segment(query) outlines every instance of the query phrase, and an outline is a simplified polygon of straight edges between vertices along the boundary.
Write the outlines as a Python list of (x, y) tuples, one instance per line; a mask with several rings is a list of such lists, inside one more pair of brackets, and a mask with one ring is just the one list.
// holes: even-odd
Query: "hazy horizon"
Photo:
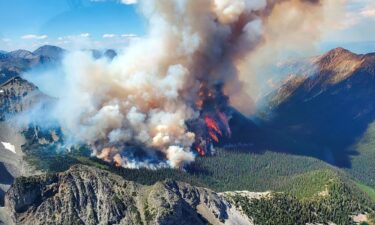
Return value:
[[(132, 39), (147, 35), (147, 23), (141, 15), (137, 1), (133, 0), (64, 0), (60, 1), (36, 0), (16, 0), (12, 1), (0, 0), (0, 8), (5, 9), (0, 16), (0, 49), (4, 51), (12, 51), (20, 49), (34, 50), (43, 45), (55, 45), (67, 49), (106, 49), (110, 48), (117, 49), (126, 47)], [(317, 43), (314, 54), (323, 52), (336, 47), (342, 47), (357, 53), (365, 53), (375, 51), (375, 29), (372, 29), (375, 21), (375, 2), (368, 0), (339, 0), (345, 2), (345, 9), (336, 9), (341, 16), (329, 29), (323, 30)], [(34, 18), (31, 20), (27, 19), (19, 20), (20, 15), (25, 18)]]

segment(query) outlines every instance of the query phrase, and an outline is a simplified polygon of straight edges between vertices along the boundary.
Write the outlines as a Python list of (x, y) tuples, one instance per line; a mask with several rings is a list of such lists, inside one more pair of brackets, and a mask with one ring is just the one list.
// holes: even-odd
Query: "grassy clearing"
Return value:
[(360, 190), (362, 190), (364, 192), (375, 202), (375, 189), (372, 188), (359, 182), (356, 182), (356, 184)]

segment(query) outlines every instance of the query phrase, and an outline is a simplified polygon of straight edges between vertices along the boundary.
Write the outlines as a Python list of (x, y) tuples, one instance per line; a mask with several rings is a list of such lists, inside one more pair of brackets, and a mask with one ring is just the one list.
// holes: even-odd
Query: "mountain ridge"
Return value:
[(208, 223), (213, 224), (253, 224), (250, 220), (240, 212), (232, 207), (226, 200), (210, 190), (191, 186), (184, 183), (172, 181), (159, 182), (151, 186), (145, 186), (126, 180), (119, 176), (91, 167), (77, 165), (62, 173), (28, 178), (18, 178), (6, 195), (5, 206), (11, 214), (12, 219), (18, 224), (138, 224), (186, 224), (203, 225)]
[[(319, 158), (338, 166), (350, 167), (350, 156), (356, 154), (349, 147), (364, 133), (366, 128), (375, 118), (375, 105), (371, 99), (375, 94), (375, 58), (373, 53), (362, 55), (358, 55), (342, 48), (332, 50), (316, 59), (313, 64), (314, 71), (304, 76), (297, 76), (292, 77), (278, 89), (267, 97), (269, 104), (267, 110), (269, 117), (263, 120), (265, 129), (276, 130), (281, 129), (289, 136), (294, 138), (296, 142), (304, 143), (305, 146), (316, 146), (302, 152), (296, 148), (293, 153), (302, 154), (312, 154)], [(319, 147), (324, 150), (316, 149)]]

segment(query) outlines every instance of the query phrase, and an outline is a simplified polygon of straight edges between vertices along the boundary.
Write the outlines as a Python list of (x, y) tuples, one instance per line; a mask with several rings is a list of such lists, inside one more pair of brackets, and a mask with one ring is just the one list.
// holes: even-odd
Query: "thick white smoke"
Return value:
[[(56, 108), (52, 112), (56, 117), (65, 135), (75, 142), (89, 144), (98, 157), (125, 167), (151, 167), (149, 163), (134, 161), (127, 153), (128, 146), (143, 146), (149, 155), (161, 155), (166, 159), (152, 166), (161, 166), (180, 167), (194, 160), (195, 155), (190, 149), (196, 135), (188, 131), (185, 122), (199, 116), (199, 110), (195, 108), (200, 85), (204, 81), (208, 87), (219, 81), (223, 83), (227, 95), (234, 98), (240, 97), (242, 104), (252, 105), (251, 99), (242, 95), (242, 84), (238, 77), (237, 63), (260, 44), (265, 31), (263, 26), (274, 6), (283, 1), (271, 0), (204, 0), (200, 1), (184, 0), (140, 0), (140, 9), (149, 22), (149, 31), (146, 36), (133, 42), (117, 57), (112, 62), (105, 59), (94, 59), (86, 52), (74, 52), (67, 55), (61, 67), (65, 78), (61, 85)], [(314, 11), (320, 1), (290, 0), (311, 7)]]

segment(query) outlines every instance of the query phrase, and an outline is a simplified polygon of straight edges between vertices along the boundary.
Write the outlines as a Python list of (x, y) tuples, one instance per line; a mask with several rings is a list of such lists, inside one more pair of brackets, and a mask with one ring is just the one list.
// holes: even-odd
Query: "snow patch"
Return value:
[(0, 142), (3, 144), (4, 148), (16, 154), (15, 146), (10, 143), (6, 142)]

